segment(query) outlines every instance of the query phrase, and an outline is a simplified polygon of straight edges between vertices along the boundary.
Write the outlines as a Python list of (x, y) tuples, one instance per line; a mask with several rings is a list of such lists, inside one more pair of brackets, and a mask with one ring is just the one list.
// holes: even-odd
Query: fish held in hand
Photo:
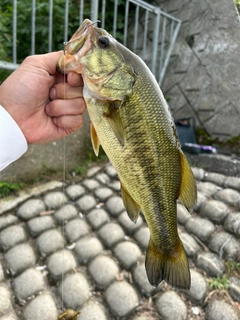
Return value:
[(132, 221), (137, 222), (140, 210), (144, 215), (150, 230), (150, 240), (146, 255), (146, 270), (149, 281), (155, 287), (163, 280), (175, 288), (186, 290), (190, 288), (190, 273), (186, 255), (177, 231), (176, 204), (178, 198), (190, 212), (196, 201), (196, 185), (191, 169), (182, 151), (177, 137), (174, 123), (167, 104), (155, 79), (148, 67), (140, 58), (117, 41), (103, 29), (97, 27), (89, 20), (85, 20), (65, 47), (65, 51), (58, 63), (58, 69), (62, 72), (68, 72), (72, 71), (82, 74), (84, 82), (84, 96), (91, 121), (91, 136), (93, 148), (97, 155), (101, 145), (118, 173), (121, 185), (121, 193), (126, 210)]

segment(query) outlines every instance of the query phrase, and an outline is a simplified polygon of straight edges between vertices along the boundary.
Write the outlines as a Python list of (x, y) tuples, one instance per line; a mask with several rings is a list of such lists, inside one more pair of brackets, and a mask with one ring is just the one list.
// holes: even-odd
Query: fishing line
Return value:
[[(62, 177), (63, 183), (63, 188), (62, 186), (63, 195), (65, 192), (66, 174), (66, 140), (64, 135), (63, 142), (63, 173)], [(63, 91), (63, 99), (65, 102), (66, 98), (66, 83), (65, 62), (64, 65), (63, 84), (64, 93)], [(64, 310), (63, 305), (63, 289), (64, 273), (62, 269), (62, 281), (61, 304), (61, 309)], [(64, 211), (64, 209), (63, 208), (62, 215), (63, 219), (62, 220), (62, 233), (64, 239), (65, 228)], [(64, 248), (64, 244), (63, 243), (62, 262), (62, 266), (64, 269), (65, 253)], [(63, 49), (64, 58), (65, 60), (65, 47), (67, 43), (68, 42), (64, 42), (64, 51)], [(65, 132), (65, 123), (63, 127), (63, 128)], [(64, 112), (63, 117), (65, 117), (65, 113)]]

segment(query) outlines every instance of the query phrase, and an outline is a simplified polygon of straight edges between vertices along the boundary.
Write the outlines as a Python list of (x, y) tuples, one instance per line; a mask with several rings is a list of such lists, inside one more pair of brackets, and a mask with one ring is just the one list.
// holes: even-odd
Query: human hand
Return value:
[(72, 72), (66, 76), (59, 74), (56, 70), (57, 61), (63, 52), (54, 52), (46, 54), (30, 56), (26, 58), (20, 66), (4, 81), (0, 87), (0, 103), (16, 122), (22, 131), (28, 143), (33, 143), (38, 144), (50, 142), (64, 137), (78, 130), (83, 125), (83, 114), (86, 108), (85, 102), (82, 96), (83, 83), (80, 75)]

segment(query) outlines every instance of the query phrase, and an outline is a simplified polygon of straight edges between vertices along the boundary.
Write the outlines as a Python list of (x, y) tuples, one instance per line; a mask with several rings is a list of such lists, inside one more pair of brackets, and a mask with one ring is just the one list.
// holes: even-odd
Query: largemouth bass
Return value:
[(72, 71), (82, 74), (84, 82), (84, 96), (91, 121), (91, 138), (94, 151), (98, 154), (99, 146), (101, 145), (118, 173), (121, 184), (121, 193), (126, 210), (131, 220), (136, 222), (141, 209), (150, 230), (150, 240), (146, 255), (146, 270), (149, 281), (153, 286), (157, 286), (163, 279), (172, 286), (179, 289), (190, 289), (190, 275), (188, 263), (185, 252), (177, 231), (176, 208), (177, 198), (181, 201), (190, 212), (193, 208), (196, 200), (196, 185), (191, 169), (182, 151), (177, 137), (174, 123), (167, 104), (155, 79), (148, 67), (140, 58), (118, 42), (108, 33), (103, 29), (97, 27), (89, 20), (85, 20), (65, 46), (65, 50), (58, 63), (58, 69), (62, 72), (68, 72)]

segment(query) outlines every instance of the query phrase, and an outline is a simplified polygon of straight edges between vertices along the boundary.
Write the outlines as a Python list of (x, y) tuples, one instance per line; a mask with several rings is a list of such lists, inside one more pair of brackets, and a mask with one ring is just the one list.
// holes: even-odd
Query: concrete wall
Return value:
[(231, 137), (240, 135), (240, 31), (240, 26), (237, 14), (233, 0), (220, 0), (216, 1), (210, 0), (155, 0), (156, 3), (165, 11), (182, 20), (180, 32), (162, 87), (165, 96), (169, 98), (169, 104), (173, 114), (174, 118), (180, 118), (193, 116), (196, 120), (196, 123), (206, 129), (211, 136), (225, 140)]

